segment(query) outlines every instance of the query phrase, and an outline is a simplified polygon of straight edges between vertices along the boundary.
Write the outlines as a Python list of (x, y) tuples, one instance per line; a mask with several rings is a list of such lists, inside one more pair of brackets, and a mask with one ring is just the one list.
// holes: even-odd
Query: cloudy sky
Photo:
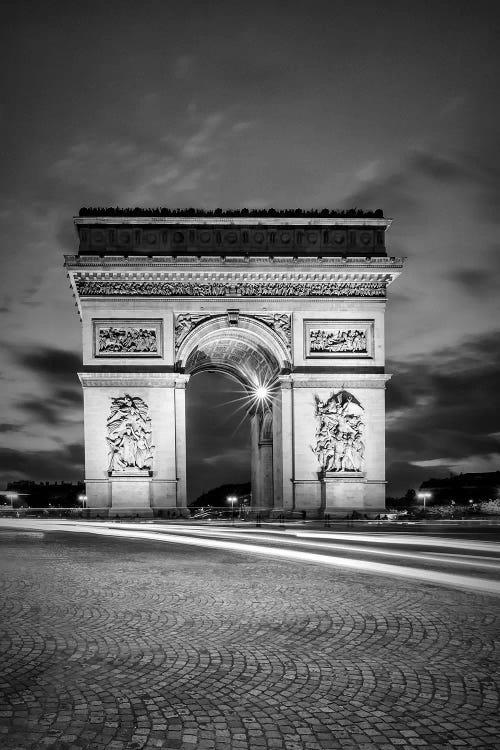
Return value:
[[(205, 2), (160, 0), (89, 2), (54, 0), (43, 3), (3, 0), (0, 54), (1, 100), (0, 244), (2, 261), (0, 312), (2, 409), (0, 460), (0, 486), (11, 479), (79, 479), (83, 474), (81, 390), (75, 374), (80, 362), (80, 325), (62, 265), (64, 254), (77, 248), (72, 219), (81, 205), (240, 207), (380, 207), (395, 221), (388, 235), (389, 253), (408, 257), (405, 273), (391, 289), (387, 326), (388, 371), (394, 375), (388, 390), (388, 492), (396, 494), (435, 474), (500, 468), (499, 373), (500, 361), (500, 248), (498, 238), (500, 183), (498, 94), (500, 14), (495, 3), (454, 0), (366, 2), (271, 0)], [(248, 479), (247, 429), (238, 429), (223, 405), (231, 397), (221, 379), (201, 375), (190, 385), (188, 409), (192, 496), (221, 482)], [(214, 394), (207, 410), (206, 389)], [(220, 418), (222, 427), (207, 431)]]

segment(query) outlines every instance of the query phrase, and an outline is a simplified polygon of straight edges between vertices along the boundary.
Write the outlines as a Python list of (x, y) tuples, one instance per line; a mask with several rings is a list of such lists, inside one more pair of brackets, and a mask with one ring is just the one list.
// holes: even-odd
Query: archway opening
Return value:
[(192, 503), (203, 494), (224, 484), (250, 484), (251, 476), (251, 450), (250, 417), (247, 411), (247, 392), (241, 384), (225, 372), (202, 370), (192, 376), (186, 390), (187, 483), (188, 505)]
[(222, 319), (213, 321), (188, 335), (179, 352), (179, 364), (191, 378), (186, 391), (187, 435), (187, 471), (188, 503), (192, 503), (206, 490), (233, 482), (243, 483), (251, 477), (252, 507), (272, 507), (274, 495), (272, 417), (279, 372), (283, 366), (282, 353), (267, 329), (254, 321), (240, 320), (238, 325), (227, 325)]

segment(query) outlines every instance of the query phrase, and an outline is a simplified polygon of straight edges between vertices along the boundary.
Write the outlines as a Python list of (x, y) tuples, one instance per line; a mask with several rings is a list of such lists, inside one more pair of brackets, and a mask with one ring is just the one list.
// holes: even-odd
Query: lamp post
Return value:
[(234, 525), (234, 506), (238, 499), (236, 496), (228, 496), (227, 499), (228, 502), (231, 503), (232, 513), (232, 525)]
[(7, 499), (10, 500), (11, 509), (15, 508), (14, 507), (14, 501), (18, 500), (19, 496), (17, 493), (13, 492), (6, 494)]
[(432, 493), (428, 492), (420, 492), (417, 494), (418, 498), (423, 500), (423, 510), (425, 514), (426, 508), (426, 500), (430, 499), (432, 497)]
[(84, 494), (80, 494), (79, 496), (78, 494), (78, 499), (81, 503), (82, 505), (82, 509), (84, 509), (86, 508), (87, 496)]

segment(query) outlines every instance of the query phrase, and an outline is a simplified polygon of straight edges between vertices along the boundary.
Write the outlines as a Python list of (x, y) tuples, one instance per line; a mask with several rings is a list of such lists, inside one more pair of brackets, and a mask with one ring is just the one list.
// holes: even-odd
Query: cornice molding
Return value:
[(126, 387), (154, 387), (165, 388), (184, 387), (189, 379), (189, 375), (174, 373), (144, 373), (124, 372), (120, 373), (112, 372), (105, 372), (99, 373), (91, 372), (79, 372), (78, 376), (83, 387), (117, 387), (121, 388)]
[(258, 256), (241, 255), (233, 256), (227, 254), (200, 256), (179, 256), (167, 255), (163, 256), (127, 255), (65, 255), (65, 265), (68, 270), (88, 268), (118, 268), (122, 269), (163, 268), (192, 268), (223, 267), (227, 269), (255, 266), (278, 266), (296, 272), (298, 267), (306, 271), (317, 271), (318, 267), (325, 268), (362, 270), (381, 269), (397, 270), (403, 268), (405, 258), (398, 257), (322, 256), (272, 256), (268, 255)]
[(237, 270), (226, 269), (222, 270), (200, 269), (171, 270), (143, 272), (136, 269), (122, 269), (78, 268), (71, 272), (77, 282), (88, 281), (111, 282), (119, 283), (128, 282), (136, 284), (149, 282), (158, 283), (218, 283), (222, 284), (249, 283), (274, 283), (281, 282), (310, 283), (331, 282), (372, 283), (378, 282), (389, 283), (394, 274), (386, 269), (326, 269), (318, 268), (314, 270), (301, 269)]
[(361, 379), (362, 375), (358, 375), (353, 378), (345, 375), (342, 379), (337, 379), (333, 376), (327, 378), (323, 377), (323, 380), (313, 380), (312, 376), (302, 380), (293, 380), (293, 388), (306, 388), (310, 389), (315, 388), (325, 388), (332, 389), (341, 388), (370, 389), (385, 389), (385, 385), (391, 376), (380, 376), (384, 379), (380, 380), (377, 376), (371, 375), (367, 377), (370, 379)]
[(350, 375), (348, 372), (342, 373), (320, 374), (311, 372), (307, 374), (293, 374), (283, 375), (278, 378), (281, 385), (282, 389), (299, 388), (306, 388), (310, 389), (319, 388), (339, 389), (348, 388), (371, 388), (384, 389), (387, 381), (392, 377), (390, 374), (381, 373), (379, 374), (371, 373)]
[(113, 226), (120, 225), (170, 225), (187, 226), (191, 225), (216, 226), (220, 225), (249, 226), (321, 226), (362, 227), (367, 226), (389, 228), (392, 223), (392, 219), (384, 218), (371, 218), (367, 217), (359, 218), (325, 217), (248, 217), (243, 216), (227, 217), (217, 217), (213, 216), (201, 217), (166, 216), (165, 217), (145, 216), (94, 216), (92, 217), (74, 217), (74, 224), (77, 226), (94, 225)]

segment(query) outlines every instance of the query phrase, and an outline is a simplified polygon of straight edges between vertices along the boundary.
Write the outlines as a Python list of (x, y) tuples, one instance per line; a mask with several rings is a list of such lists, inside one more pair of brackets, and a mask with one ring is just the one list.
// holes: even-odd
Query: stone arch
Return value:
[(250, 316), (238, 316), (236, 324), (228, 322), (228, 315), (212, 317), (198, 325), (184, 338), (177, 352), (176, 363), (177, 369), (191, 375), (206, 370), (219, 370), (232, 376), (246, 387), (252, 387), (264, 383), (273, 383), (281, 372), (289, 368), (290, 353), (281, 339), (270, 327)]
[[(279, 374), (290, 367), (288, 349), (278, 334), (268, 325), (250, 316), (228, 314), (213, 316), (194, 327), (183, 339), (177, 353), (176, 366), (189, 377), (204, 371), (218, 371), (228, 374), (251, 392), (258, 386), (265, 385), (274, 390)], [(258, 403), (253, 406), (251, 420), (251, 458), (252, 508), (272, 507), (274, 494), (273, 459), (273, 412), (272, 401), (263, 407)]]

